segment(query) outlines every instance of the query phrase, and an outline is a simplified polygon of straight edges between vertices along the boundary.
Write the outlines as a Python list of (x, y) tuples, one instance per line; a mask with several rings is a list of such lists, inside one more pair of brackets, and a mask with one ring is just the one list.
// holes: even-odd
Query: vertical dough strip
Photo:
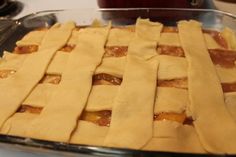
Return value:
[(153, 113), (155, 93), (156, 88), (157, 72), (158, 62), (155, 56), (157, 55), (156, 51), (156, 47), (158, 42), (160, 38), (160, 33), (162, 29), (162, 24), (158, 23), (151, 22), (148, 20), (138, 19), (136, 25), (136, 35), (131, 42), (128, 49), (127, 62), (125, 71), (123, 77), (123, 81), (119, 90), (117, 96), (114, 101), (113, 105), (111, 122), (108, 134), (105, 140), (104, 145), (108, 146), (130, 148), (139, 149), (145, 145), (152, 137), (153, 123)]
[(221, 88), (219, 79), (217, 76), (215, 68), (208, 53), (206, 45), (204, 42), (204, 39), (201, 28), (201, 24), (195, 21), (180, 21), (178, 25), (180, 39), (189, 65), (188, 70), (188, 84), (190, 100), (190, 108), (193, 114), (195, 120), (194, 125), (201, 142), (204, 147), (208, 152), (217, 153), (236, 153), (236, 125), (232, 118), (227, 110), (225, 105), (223, 92)]

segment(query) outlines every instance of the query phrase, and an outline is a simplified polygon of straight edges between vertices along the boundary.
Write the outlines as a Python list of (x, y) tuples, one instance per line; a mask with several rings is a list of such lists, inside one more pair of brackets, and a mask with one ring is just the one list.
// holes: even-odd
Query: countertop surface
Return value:
[(226, 2), (222, 0), (214, 0), (214, 4), (217, 9), (224, 11), (229, 12), (236, 15), (236, 4), (236, 0), (235, 1), (227, 2)]
[(15, 17), (14, 18), (16, 19), (32, 13), (45, 10), (49, 10), (66, 9), (72, 9), (91, 8), (98, 8), (97, 1), (95, 0), (57, 0), (19, 0), (23, 5), (23, 10)]

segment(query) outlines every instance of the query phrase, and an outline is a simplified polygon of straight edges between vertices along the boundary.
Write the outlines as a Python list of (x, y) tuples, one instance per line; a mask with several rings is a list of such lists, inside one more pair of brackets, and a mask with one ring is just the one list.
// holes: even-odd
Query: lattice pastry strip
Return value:
[(18, 113), (20, 112), (16, 113), (10, 118), (5, 122), (0, 132), (1, 134), (5, 134), (10, 135), (24, 137), (29, 137), (25, 134), (27, 130), (27, 129), (32, 121), (38, 117), (38, 114), (26, 113)]
[[(85, 121), (79, 121), (76, 129), (71, 138), (70, 143), (76, 144), (80, 143), (79, 144), (103, 146), (104, 144), (104, 140), (109, 130), (109, 128), (105, 126), (99, 126), (95, 124)], [(92, 130), (94, 131), (91, 131)]]
[[(180, 114), (186, 111), (186, 108), (189, 104), (188, 95), (188, 91), (184, 89), (173, 88), (169, 87), (158, 87), (157, 90), (156, 100), (155, 103), (154, 113), (158, 114), (163, 112), (178, 113)], [(170, 98), (174, 98), (175, 99), (170, 99)]]
[[(236, 127), (235, 123), (229, 114), (225, 105), (219, 79), (218, 78), (213, 64), (208, 53), (201, 30), (201, 24), (195, 21), (181, 21), (178, 25), (179, 33), (181, 42), (187, 58), (189, 65), (188, 80), (191, 111), (194, 117), (194, 124), (197, 133), (201, 142), (206, 150), (210, 152), (225, 152), (232, 153), (235, 151), (236, 137), (234, 133), (236, 131)], [(211, 112), (219, 116), (207, 116)], [(214, 127), (214, 131), (207, 129), (208, 126)], [(225, 133), (225, 130), (230, 130), (230, 132)], [(204, 83), (208, 84), (206, 88)], [(209, 119), (206, 122), (205, 119)], [(227, 144), (222, 144), (223, 143), (229, 143)]]
[(194, 128), (191, 126), (187, 125), (183, 125), (179, 123), (170, 121), (155, 121), (154, 124), (154, 136), (150, 141), (143, 149), (146, 150), (153, 150), (166, 151), (179, 152), (183, 152), (190, 153), (188, 152), (195, 153), (206, 153), (199, 140)]
[(47, 28), (43, 28), (45, 29), (41, 29), (35, 30), (30, 32), (26, 35), (20, 40), (15, 43), (17, 44), (15, 45), (20, 46), (14, 50), (18, 52), (19, 51), (23, 52), (21, 51), (24, 51), (19, 49), (25, 46), (32, 46), (31, 48), (35, 46), (35, 47), (41, 45), (41, 42), (48, 30)]
[[(154, 59), (150, 59), (156, 55), (155, 48), (160, 37), (160, 32), (162, 28), (162, 24), (151, 22), (148, 20), (144, 20), (138, 19), (136, 25), (136, 34), (129, 46), (127, 59), (127, 63), (122, 82), (119, 92), (113, 104), (112, 117), (110, 128), (105, 140), (104, 144), (109, 146), (122, 147), (132, 148), (139, 149), (152, 137), (152, 126), (153, 116), (150, 112), (153, 108), (153, 101), (155, 93), (155, 84), (158, 62)], [(139, 121), (143, 121), (145, 126), (141, 126), (137, 123), (133, 123), (135, 119)], [(150, 29), (148, 33), (144, 30)], [(146, 53), (142, 53), (144, 49)], [(147, 77), (142, 77), (143, 74)], [(147, 105), (143, 106), (144, 102)], [(143, 95), (146, 93), (147, 97)], [(135, 80), (138, 76), (139, 79)], [(129, 127), (129, 129), (125, 128)]]
[(225, 93), (224, 95), (225, 99), (225, 103), (228, 110), (231, 115), (236, 122), (236, 103), (235, 105), (236, 97), (236, 92), (231, 92), (229, 93)]

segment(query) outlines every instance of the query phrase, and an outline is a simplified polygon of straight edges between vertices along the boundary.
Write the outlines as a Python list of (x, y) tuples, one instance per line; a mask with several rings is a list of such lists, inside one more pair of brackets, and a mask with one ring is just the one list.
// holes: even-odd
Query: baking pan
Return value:
[[(3, 50), (10, 51), (14, 49), (16, 41), (20, 39), (27, 33), (35, 29), (45, 27), (49, 27), (58, 22), (63, 23), (69, 21), (75, 21), (80, 26), (86, 26), (91, 24), (94, 19), (97, 19), (106, 24), (111, 21), (114, 26), (125, 25), (130, 25), (135, 24), (136, 20), (138, 17), (151, 19), (153, 21), (158, 21), (167, 26), (175, 26), (177, 21), (192, 19), (197, 20), (203, 23), (203, 28), (209, 29), (220, 30), (227, 26), (236, 32), (236, 16), (232, 14), (220, 11), (208, 9), (197, 9), (149, 8), (129, 8), (121, 9), (118, 8), (114, 9), (100, 9), (96, 10), (92, 9), (68, 10), (61, 10), (43, 11), (31, 14), (16, 20), (4, 19), (6, 20), (0, 20), (0, 55), (2, 56)], [(159, 156), (165, 157), (193, 156), (229, 156), (227, 155), (199, 154), (173, 153), (169, 152), (144, 151), (124, 149), (119, 149), (82, 145), (78, 145), (56, 142), (52, 142), (27, 138), (17, 137), (4, 135), (0, 135), (0, 144), (11, 145), (9, 147), (20, 146), (19, 149), (25, 149), (35, 151), (46, 151), (50, 150), (55, 151), (58, 153), (64, 153), (66, 152), (78, 155), (97, 156), (125, 156), (129, 157), (136, 156), (134, 157)]]

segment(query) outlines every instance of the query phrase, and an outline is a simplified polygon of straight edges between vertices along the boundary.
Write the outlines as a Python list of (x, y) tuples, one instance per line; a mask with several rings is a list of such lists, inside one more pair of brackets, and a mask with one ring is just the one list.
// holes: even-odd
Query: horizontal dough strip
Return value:
[[(157, 48), (157, 52), (160, 54), (164, 55), (168, 55), (180, 57), (185, 57), (183, 49), (178, 45), (177, 46), (171, 45), (159, 45)], [(128, 47), (129, 46), (106, 46), (105, 48), (105, 52), (104, 57), (122, 57), (127, 55)], [(23, 46), (19, 46), (15, 47), (14, 52), (14, 53), (19, 54), (26, 54), (35, 52), (38, 50), (38, 46), (36, 45), (29, 45), (25, 46), (25, 45)], [(227, 57), (231, 57), (232, 55), (235, 57), (234, 53), (235, 51), (217, 48), (213, 49), (209, 49), (209, 52), (212, 58), (213, 57), (218, 54), (214, 54), (216, 53), (220, 53), (224, 58)], [(74, 45), (66, 45), (59, 50), (59, 51), (66, 52), (70, 52), (74, 49)], [(228, 52), (233, 53), (231, 55), (226, 52)]]
[[(103, 73), (101, 74), (97, 74), (93, 76), (93, 85), (120, 85), (122, 81), (122, 78)], [(157, 82), (157, 86), (160, 87), (173, 87), (183, 89), (187, 89), (187, 78), (175, 78), (177, 79), (163, 80), (158, 80)], [(40, 82), (42, 83), (46, 83), (59, 84), (61, 77), (60, 75), (56, 75), (46, 74)], [(224, 83), (221, 83), (222, 87), (224, 93), (231, 92), (235, 92), (236, 90), (236, 82), (226, 83), (222, 82)], [(0, 70), (0, 79), (5, 78), (9, 76), (14, 74), (16, 72), (13, 70)]]
[[(215, 49), (209, 49), (208, 51), (210, 56), (212, 60), (215, 65), (219, 65), (225, 68), (231, 68), (235, 67), (236, 55), (236, 51), (231, 50)], [(172, 46), (160, 45), (157, 49), (158, 53), (161, 55), (167, 55), (179, 57), (185, 57), (184, 52), (182, 48), (177, 46)]]
[[(120, 85), (122, 81), (122, 78), (118, 77), (109, 74), (103, 73), (99, 73), (101, 74), (97, 74), (93, 75), (93, 85)], [(45, 74), (44, 76), (39, 83), (44, 83), (59, 84), (61, 80), (61, 75), (51, 74)], [(16, 72), (13, 70), (0, 70), (0, 79), (3, 79), (8, 77), (14, 74)]]
[[(158, 47), (163, 49), (164, 54), (170, 54), (168, 55), (159, 55), (160, 63), (160, 67), (158, 73), (158, 79), (171, 79), (185, 77), (187, 76), (187, 62), (185, 58), (171, 56), (173, 52), (175, 53), (172, 49), (177, 48), (177, 56), (181, 56), (182, 48), (178, 47), (166, 46), (163, 47), (162, 46)], [(234, 74), (236, 69), (234, 61), (236, 60), (236, 52), (227, 50), (218, 50), (209, 50), (211, 58), (216, 65), (217, 71), (222, 83), (223, 82), (232, 82), (236, 81), (236, 78)], [(102, 73), (107, 73), (118, 77), (122, 77), (126, 63), (126, 57), (110, 57), (108, 58), (104, 58), (102, 64), (96, 69), (95, 74)], [(47, 73), (52, 74), (60, 74), (63, 70), (67, 60), (67, 53), (57, 53), (57, 54), (47, 70)], [(13, 60), (9, 61), (4, 64), (0, 65), (4, 70), (5, 66), (7, 71), (11, 66), (15, 71), (21, 65)], [(23, 63), (24, 57), (19, 56), (15, 58), (21, 58)], [(3, 73), (2, 76), (8, 76)], [(167, 50), (170, 48), (172, 50)]]
[(156, 98), (155, 102), (154, 111), (155, 114), (162, 113), (174, 113), (181, 114), (185, 112), (187, 112), (187, 115), (190, 115), (188, 114), (187, 105), (188, 107), (190, 103), (189, 101), (189, 97), (188, 90), (184, 89), (167, 87), (157, 87), (157, 91)]
[[(109, 128), (110, 127), (98, 125), (94, 123), (91, 123), (91, 121), (80, 120), (79, 122), (78, 120), (78, 125), (73, 134), (71, 139), (69, 143), (80, 144), (98, 145), (101, 146)], [(37, 114), (25, 113), (15, 113), (14, 116), (7, 120), (7, 122), (5, 123), (1, 132), (5, 134), (24, 137), (25, 135), (25, 130), (27, 129), (27, 125), (38, 116)], [(179, 126), (189, 127), (193, 127), (186, 125), (182, 125), (179, 123), (174, 122), (170, 121), (159, 121), (157, 122), (170, 123), (174, 123)], [(111, 114), (108, 112), (100, 112), (96, 114), (108, 115)], [(91, 120), (93, 118), (94, 120), (94, 117), (93, 117), (89, 119)]]
[[(126, 46), (106, 46), (105, 48), (105, 52), (104, 57), (120, 57), (125, 56), (127, 55), (127, 51), (128, 47)], [(39, 51), (38, 50), (38, 45), (20, 45), (22, 46), (17, 46), (15, 47), (13, 52), (17, 54), (27, 54), (35, 52)], [(75, 45), (70, 45), (66, 44), (66, 45), (62, 47), (59, 51), (66, 52), (70, 52), (74, 49)]]
[[(80, 120), (79, 122), (78, 120), (78, 126), (76, 127), (71, 139), (70, 143), (94, 145), (98, 145), (101, 146), (103, 142), (103, 140), (109, 128), (105, 126), (100, 126), (89, 121)], [(27, 135), (25, 135), (25, 133), (31, 122), (35, 120), (38, 116), (37, 114), (27, 113), (15, 113), (12, 117), (7, 120), (2, 129), (0, 133), (14, 136), (27, 137)]]
[[(155, 108), (154, 112), (156, 115), (161, 114), (161, 118), (162, 117), (164, 112), (164, 117), (166, 116), (165, 113), (171, 113), (175, 114), (180, 115), (180, 119), (182, 116), (183, 118), (182, 113), (186, 111), (186, 107), (189, 103), (188, 98), (188, 91), (183, 89), (163, 87), (158, 87), (157, 92), (158, 90), (155, 103)], [(89, 112), (94, 112), (104, 110), (111, 110), (113, 101), (118, 91), (119, 87), (115, 86), (105, 85), (101, 85), (97, 86), (93, 86), (89, 97), (87, 103), (85, 110)], [(50, 99), (52, 93), (56, 90), (57, 90), (57, 86), (56, 86), (52, 84), (39, 84), (28, 97), (24, 100), (23, 105), (24, 107), (18, 111), (23, 112), (29, 108), (27, 107), (35, 107), (35, 109), (33, 108), (32, 112), (36, 111), (37, 114), (38, 108), (42, 108), (47, 105), (47, 104)], [(175, 97), (175, 99), (168, 99), (171, 97)]]
[(104, 140), (108, 132), (109, 128), (110, 127), (103, 126), (99, 126), (93, 123), (81, 120), (79, 122), (78, 120), (78, 125), (75, 129), (75, 130), (72, 135), (70, 140), (69, 143), (76, 144), (94, 145), (97, 146), (103, 146)]
[[(104, 110), (100, 111), (93, 111), (95, 112), (87, 111), (83, 111), (80, 117), (80, 120), (82, 120), (86, 121), (91, 122), (100, 126), (108, 126), (110, 125), (111, 115), (111, 111), (109, 110)], [(27, 105), (21, 105), (19, 109), (18, 108), (17, 113), (27, 113), (36, 114), (40, 114), (43, 109), (42, 107), (38, 107)]]
[[(201, 30), (203, 31), (207, 46), (209, 47), (207, 48), (219, 48), (228, 49), (229, 47), (225, 38), (224, 38), (222, 33), (217, 31), (205, 29)], [(171, 40), (171, 46), (172, 44), (178, 46), (180, 45), (180, 42), (177, 36), (171, 34), (178, 34), (178, 28), (176, 27), (164, 27), (162, 32), (163, 38), (167, 37), (166, 43), (165, 40), (162, 40), (161, 38), (160, 44), (164, 43), (163, 42), (164, 41), (165, 44), (168, 44), (168, 46)], [(164, 37), (164, 36), (165, 32), (167, 36)], [(169, 32), (170, 34), (168, 34)]]
[[(160, 60), (160, 66), (158, 72), (158, 79), (172, 79), (186, 77), (187, 75), (187, 62), (185, 58), (181, 57), (176, 57), (169, 55), (161, 55), (157, 58)], [(227, 67), (231, 66), (231, 68), (225, 68), (219, 65), (215, 65), (220, 78), (221, 82), (235, 82), (236, 80), (235, 74), (236, 67), (232, 67), (234, 65), (235, 56), (236, 52), (232, 51), (220, 50), (210, 50), (212, 53), (212, 57), (216, 64), (220, 63), (221, 64)], [(104, 58), (102, 64), (96, 69), (95, 74), (102, 73), (107, 73), (118, 77), (122, 77), (124, 72), (124, 68), (126, 64), (126, 57), (110, 57), (108, 58)], [(23, 62), (26, 55), (20, 56), (22, 55), (13, 54), (5, 52), (3, 57), (2, 64), (0, 64), (0, 69), (7, 70), (17, 70)], [(61, 74), (67, 61), (68, 55), (70, 55), (66, 53), (58, 52), (49, 66), (47, 70), (47, 74)], [(163, 47), (167, 53), (172, 53), (172, 50), (169, 51), (168, 48), (175, 48), (177, 47), (167, 46)], [(6, 72), (1, 72), (0, 75), (3, 76), (7, 76)]]
[(155, 121), (154, 124), (154, 136), (149, 142), (143, 149), (146, 150), (152, 150), (159, 151), (157, 150), (163, 151), (178, 152), (199, 153), (205, 153), (205, 151), (200, 142), (193, 126), (189, 125), (181, 125), (181, 124), (174, 121)]
[[(119, 87), (119, 86), (104, 85), (101, 85), (97, 86), (92, 86), (92, 88), (86, 104), (85, 109), (87, 111), (94, 111), (107, 110), (111, 110), (113, 101), (118, 91)], [(29, 95), (22, 103), (22, 105), (25, 105), (35, 107), (39, 107), (43, 108), (43, 107), (47, 106), (53, 94), (58, 88), (58, 86), (53, 84), (47, 83), (43, 84), (38, 84)]]
[(228, 92), (230, 93), (225, 93), (224, 95), (225, 99), (225, 103), (228, 110), (231, 115), (236, 122), (236, 103), (235, 105), (236, 97), (236, 92)]
[[(27, 54), (31, 53), (36, 52), (38, 51), (38, 47), (40, 46), (37, 45), (23, 45), (19, 46), (16, 46), (14, 49), (13, 53), (20, 54)], [(67, 52), (70, 52), (74, 49), (75, 45), (69, 45), (67, 44), (65, 45), (61, 48), (57, 51)]]
[[(81, 115), (80, 120), (82, 120), (94, 123), (100, 126), (109, 126), (110, 124), (112, 111), (110, 110), (102, 110), (100, 111), (83, 111)], [(185, 113), (177, 113), (165, 112), (161, 112), (163, 113), (158, 113), (154, 114), (153, 120), (156, 121), (161, 121), (165, 120), (174, 121), (184, 124), (192, 125), (192, 121), (193, 121), (191, 118), (187, 117)], [(18, 108), (17, 113), (25, 113), (40, 114), (43, 108), (42, 107), (38, 107), (27, 105), (21, 105), (19, 109)]]
[[(187, 84), (188, 86), (188, 82), (187, 78), (180, 78), (180, 79), (164, 80), (158, 80), (157, 86), (160, 87), (171, 87), (183, 89), (188, 89)], [(236, 92), (236, 82), (231, 82), (233, 83), (221, 83), (222, 89), (224, 93), (231, 92)]]
[[(185, 58), (180, 57), (176, 57), (164, 55), (161, 55), (157, 58), (160, 62), (160, 66), (158, 72), (158, 79), (169, 79), (185, 77), (187, 76), (187, 62)], [(104, 73), (105, 73), (121, 78), (123, 75), (126, 63), (127, 57), (106, 57), (108, 58), (103, 58), (102, 62), (95, 71), (95, 74)], [(58, 52), (51, 63), (50, 64), (47, 70), (47, 74), (61, 74), (64, 69), (66, 63), (68, 58), (69, 53), (59, 52)], [(1, 63), (0, 66), (0, 70), (11, 69), (16, 70), (20, 68), (20, 66), (23, 62), (26, 55), (22, 56), (21, 55), (8, 53), (6, 52), (4, 55), (5, 60), (2, 65)]]

